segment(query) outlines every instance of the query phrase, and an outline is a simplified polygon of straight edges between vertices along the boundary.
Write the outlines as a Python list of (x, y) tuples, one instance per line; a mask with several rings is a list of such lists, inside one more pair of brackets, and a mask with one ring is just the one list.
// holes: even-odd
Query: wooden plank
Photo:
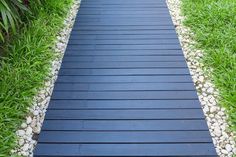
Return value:
[(170, 34), (175, 34), (175, 31), (173, 30), (113, 30), (115, 31), (109, 30), (110, 31), (103, 30), (99, 31), (101, 30), (91, 31), (92, 30), (87, 31), (83, 30), (84, 31), (77, 30), (73, 30), (71, 33), (74, 35), (90, 35), (88, 34), (95, 35), (100, 35), (98, 34), (104, 35), (108, 34), (108, 35), (112, 34), (113, 35), (129, 35), (136, 34), (134, 35), (143, 34), (147, 35), (150, 34), (165, 34), (163, 35)]
[(166, 12), (167, 8), (168, 7), (164, 4), (166, 3), (147, 3), (149, 4), (145, 3), (108, 3), (110, 4), (106, 3), (101, 3), (101, 2), (99, 3), (81, 3), (81, 5), (80, 5), (83, 10), (86, 10), (88, 8), (101, 8), (99, 7), (106, 8), (114, 8), (112, 7), (119, 9), (124, 8), (122, 7), (135, 8), (144, 8), (148, 7), (149, 8), (153, 8), (157, 9), (158, 8), (163, 7)]
[[(145, 18), (137, 17), (121, 17), (123, 18), (117, 17), (116, 19), (112, 18), (105, 18), (102, 17), (98, 18), (81, 18), (75, 22), (76, 24), (81, 23), (93, 23), (91, 22), (99, 23), (97, 22), (101, 23), (112, 22), (117, 22), (117, 24), (119, 20), (119, 24), (121, 22), (128, 21), (133, 22), (137, 22), (144, 21), (142, 22), (158, 21), (172, 22), (171, 19), (163, 17), (143, 17)], [(175, 30), (170, 30), (173, 31)]]
[(121, 68), (125, 69), (136, 68), (134, 69), (149, 68), (187, 68), (187, 66), (185, 62), (63, 62), (61, 69), (62, 68), (76, 68), (91, 69), (89, 68), (97, 69), (101, 68), (112, 69), (121, 69)]
[(71, 40), (74, 39), (94, 39), (98, 40), (107, 39), (115, 40), (113, 39), (119, 40), (123, 40), (127, 39), (131, 40), (136, 39), (134, 40), (141, 39), (146, 39), (144, 40), (149, 39), (176, 39), (176, 34), (155, 34), (157, 35), (149, 34), (144, 34), (140, 35), (136, 34), (118, 35), (108, 35), (110, 34), (102, 35), (91, 35), (93, 34), (87, 35), (81, 35), (71, 34), (70, 38)]
[(131, 15), (135, 15), (133, 14), (137, 15), (150, 14), (154, 15), (152, 14), (168, 14), (170, 13), (166, 10), (157, 10), (159, 9), (151, 10), (135, 10), (137, 11), (129, 10), (124, 11), (120, 10), (91, 10), (93, 9), (89, 10), (83, 10), (81, 9), (78, 13), (79, 17), (82, 14), (90, 15), (92, 14), (101, 15), (101, 18), (105, 13), (105, 15), (108, 14), (112, 15), (114, 14), (123, 15), (121, 14), (125, 15), (129, 14)]
[(166, 91), (170, 90), (177, 91), (193, 91), (195, 90), (193, 84), (191, 83), (177, 83), (179, 84), (173, 83), (130, 83), (108, 84), (102, 83), (97, 84), (79, 83), (68, 83), (64, 84), (60, 83), (57, 83), (54, 88), (55, 88), (55, 91)]
[(176, 62), (180, 61), (185, 61), (185, 57), (184, 59), (183, 56), (66, 56), (63, 58), (63, 62), (94, 62), (92, 61), (99, 62), (97, 61), (106, 62), (140, 62), (144, 61), (155, 62), (172, 62), (170, 61)]
[(196, 131), (203, 130), (201, 131), (208, 130), (208, 129), (207, 125), (204, 119), (192, 120), (178, 120), (174, 119), (176, 120), (45, 120), (43, 125), (42, 130), (49, 131), (53, 131), (57, 130), (60, 131), (65, 131), (69, 130), (74, 131), (102, 131), (106, 130), (115, 131), (121, 130), (119, 131), (168, 131), (166, 130), (173, 131), (181, 131), (187, 130), (191, 131), (198, 130)]
[(124, 83), (114, 84), (108, 83), (110, 84), (101, 83), (97, 84), (79, 83), (65, 83), (67, 84), (61, 83), (57, 83), (54, 88), (54, 91), (163, 91), (161, 90), (166, 91), (170, 90), (177, 91), (194, 91), (195, 89), (192, 83)]
[(134, 20), (128, 21), (130, 20), (125, 21), (121, 21), (109, 20), (111, 21), (93, 22), (81, 22), (77, 21), (75, 22), (75, 26), (80, 25), (84, 26), (85, 25), (97, 25), (95, 26), (99, 25), (97, 26), (104, 25), (110, 26), (115, 25), (126, 25), (124, 26), (129, 25), (168, 25), (172, 24), (172, 21), (168, 20), (170, 21), (165, 21), (161, 22), (157, 21), (141, 21), (143, 20), (135, 21)]
[(152, 131), (98, 131), (89, 132), (79, 131), (81, 132), (75, 131), (43, 131), (40, 136), (40, 137), (39, 143), (65, 143), (72, 144), (70, 143), (83, 144), (106, 144), (110, 143), (110, 144), (114, 143), (119, 144), (117, 143), (128, 144), (144, 144), (142, 143), (148, 144), (169, 143), (167, 144), (174, 143), (188, 143), (186, 142), (193, 143), (208, 143), (212, 142), (212, 140), (210, 136), (208, 131)]
[(166, 12), (167, 10), (167, 6), (164, 5), (166, 4), (161, 4), (155, 3), (157, 4), (152, 3), (148, 4), (139, 3), (135, 4), (130, 4), (126, 3), (122, 4), (114, 4), (116, 3), (110, 4), (100, 4), (92, 3), (88, 4), (84, 3), (80, 5), (80, 10), (82, 11), (86, 11), (103, 10), (113, 10), (111, 9), (118, 11), (133, 11), (138, 10), (142, 11), (147, 10), (157, 11), (157, 10), (161, 12)]
[(131, 100), (133, 101), (127, 100), (51, 100), (48, 108), (51, 109), (65, 109), (63, 110), (69, 109), (73, 109), (80, 110), (78, 109), (84, 110), (95, 109), (99, 110), (102, 109), (130, 109), (185, 109), (192, 109), (196, 108), (199, 109), (201, 108), (198, 100)]
[(96, 50), (98, 51), (90, 50), (71, 50), (72, 51), (67, 51), (65, 54), (65, 56), (183, 56), (183, 54), (181, 50), (144, 50), (128, 50), (130, 51), (124, 50), (114, 50), (110, 51), (102, 50)]
[(61, 119), (74, 120), (122, 120), (120, 119), (127, 120), (136, 120), (140, 119), (145, 120), (149, 119), (156, 120), (161, 120), (182, 119), (180, 120), (187, 119), (203, 119), (204, 117), (201, 109), (175, 109), (171, 110), (167, 109), (160, 109), (158, 110), (48, 110), (45, 119), (50, 120), (63, 120)]
[(35, 151), (38, 156), (48, 156), (52, 155), (57, 156), (191, 156), (218, 157), (215, 153), (214, 147), (212, 143), (202, 143), (198, 144), (189, 143), (185, 144), (39, 144)]
[(165, 45), (69, 45), (71, 46), (67, 47), (67, 50), (79, 50), (77, 49), (84, 50), (134, 50), (138, 49), (147, 50), (179, 50), (181, 49), (180, 45), (176, 44), (176, 45), (171, 44)]
[(166, 4), (165, 1), (161, 0), (162, 1), (158, 0), (160, 1), (153, 0), (145, 1), (146, 2), (139, 0), (140, 1), (136, 0), (131, 1), (123, 0), (112, 1), (106, 0), (87, 0), (82, 2), (85, 4)]
[[(114, 10), (115, 11), (120, 12), (125, 10), (125, 14), (126, 13), (132, 12), (138, 14), (136, 15), (141, 15), (142, 12), (136, 12), (135, 10), (147, 12), (148, 10), (150, 14), (159, 13), (168, 13), (167, 7), (162, 5), (154, 4), (121, 4), (106, 4), (102, 5), (98, 4), (93, 5), (91, 4), (82, 4), (80, 9), (79, 12), (80, 14), (80, 12), (99, 11), (112, 11), (113, 8)], [(101, 16), (102, 18), (102, 15)]]
[(142, 8), (142, 5), (149, 7), (149, 6), (152, 7), (150, 6), (156, 7), (156, 9), (160, 8), (162, 6), (168, 11), (167, 6), (165, 2), (157, 2), (159, 1), (153, 2), (155, 1), (151, 2), (144, 3), (142, 2), (107, 2), (103, 1), (105, 2), (101, 2), (97, 1), (99, 2), (85, 2), (81, 4), (82, 9), (84, 10), (91, 6), (92, 7), (101, 6), (105, 8), (109, 8), (114, 6), (118, 9), (123, 7), (126, 6), (132, 7), (132, 5), (135, 7)]
[[(143, 75), (182, 75), (188, 75), (190, 74), (188, 69), (186, 68), (180, 68), (158, 69), (130, 69), (126, 68), (128, 69), (115, 69), (117, 70), (111, 69), (61, 69), (59, 75), (72, 76), (95, 75), (124, 75), (129, 76), (134, 75), (132, 76)], [(167, 86), (168, 86), (168, 84), (164, 84)]]
[[(91, 12), (91, 10), (89, 11), (79, 11), (78, 13), (79, 17), (81, 15), (102, 15), (100, 16), (107, 15), (116, 15), (114, 16), (121, 15), (129, 15), (134, 16), (132, 15), (136, 15), (138, 14), (135, 12), (141, 12), (137, 15), (148, 15), (147, 16), (149, 15), (149, 17), (156, 14), (156, 15), (161, 16), (168, 16), (169, 18), (169, 12), (154, 12), (146, 11), (142, 9), (143, 10), (137, 10), (133, 11), (129, 9), (130, 11), (131, 12), (127, 12), (128, 10), (126, 12), (126, 10), (122, 12), (122, 10), (116, 10), (114, 9), (110, 11), (109, 10), (105, 11), (99, 10)], [(164, 24), (165, 23), (161, 24), (164, 25)], [(165, 25), (167, 25), (166, 23)]]
[[(173, 25), (167, 26), (142, 26), (144, 25), (138, 26), (119, 26), (116, 25), (112, 26), (84, 26), (74, 27), (73, 30), (91, 30), (98, 31), (96, 30), (103, 31), (101, 30), (107, 31), (124, 30), (167, 30), (174, 29), (174, 26)], [(129, 17), (137, 17), (137, 15), (130, 16), (126, 15), (122, 15), (118, 16), (115, 16), (120, 18)], [(83, 16), (85, 18), (94, 17), (94, 15), (82, 15), (79, 17)], [(114, 19), (114, 16), (108, 15), (106, 15), (105, 18), (108, 17), (113, 17)], [(143, 15), (143, 17), (147, 17), (145, 16)], [(99, 18), (99, 15), (98, 16)]]
[(179, 44), (178, 40), (176, 39), (163, 39), (141, 40), (110, 40), (87, 40), (81, 39), (83, 40), (70, 40), (68, 44), (71, 45), (95, 45), (93, 44), (100, 45), (109, 45), (107, 44), (114, 45), (135, 45), (139, 44), (152, 45), (171, 44)]
[(117, 100), (121, 99), (125, 100), (142, 99), (154, 99), (152, 100), (159, 99), (170, 99), (168, 100), (175, 99), (197, 99), (197, 95), (195, 91), (131, 91), (133, 92), (125, 91), (121, 91), (105, 92), (107, 91), (101, 92), (79, 92), (73, 91), (75, 92), (69, 91), (54, 91), (53, 96), (52, 94), (52, 99), (93, 99), (97, 100), (101, 99), (101, 100), (105, 99), (112, 100)]
[[(107, 4), (101, 5), (97, 4), (92, 6), (91, 4), (86, 5), (86, 4), (82, 5), (80, 7), (81, 12), (96, 11), (122, 11), (126, 12), (133, 11), (133, 12), (140, 11), (157, 11), (157, 9), (159, 13), (166, 13), (166, 6), (157, 4), (147, 4), (149, 5), (141, 4), (133, 5), (129, 4), (121, 5), (113, 4), (105, 5)], [(136, 15), (140, 15), (140, 12), (139, 14)], [(139, 7), (142, 6), (144, 7)], [(153, 14), (152, 12), (151, 14)], [(101, 15), (100, 17), (102, 17)]]
[[(103, 18), (112, 17), (116, 18), (118, 17), (122, 18), (123, 17), (132, 17), (136, 18), (134, 17), (138, 18), (138, 17), (142, 18), (146, 17), (150, 17), (154, 18), (154, 17), (158, 18), (160, 17), (164, 17), (168, 18), (170, 16), (167, 14), (143, 14), (139, 15), (135, 14), (123, 14), (117, 15), (119, 14), (115, 15), (117, 14), (112, 15), (108, 14), (106, 14), (102, 15)], [(95, 15), (87, 14), (81, 14), (78, 19), (77, 17), (76, 20), (79, 20), (81, 18), (91, 18), (100, 17), (102, 16), (98, 15), (93, 14)], [(147, 29), (151, 27), (155, 27), (154, 26), (149, 26), (147, 25), (145, 29)], [(170, 25), (165, 27), (169, 28), (168, 27), (174, 28), (174, 26), (172, 25)], [(144, 9), (133, 9), (135, 8), (131, 9), (131, 10), (140, 10), (140, 11)], [(122, 9), (123, 11), (130, 10), (130, 9), (126, 8), (128, 9)], [(72, 28), (75, 29), (79, 29), (79, 27), (77, 28)], [(109, 10), (114, 10), (114, 8), (113, 8)], [(158, 26), (156, 27), (157, 29), (158, 27)], [(94, 27), (96, 27), (95, 25)], [(143, 27), (145, 27), (144, 25)]]
[(104, 0), (87, 0), (82, 2), (86, 4), (92, 4), (90, 3), (95, 4), (105, 4), (103, 3), (108, 4), (128, 4), (126, 3), (131, 4), (137, 4), (135, 3), (142, 4), (150, 4), (148, 3), (153, 4), (157, 4), (161, 3), (162, 4), (166, 2), (163, 0), (155, 1), (157, 0), (147, 0), (149, 1), (135, 0), (130, 1), (128, 0), (129, 1), (125, 0), (118, 0), (114, 1)]
[(188, 83), (192, 82), (192, 80), (189, 76), (173, 75), (171, 76), (95, 76), (97, 77), (91, 76), (72, 76), (74, 77), (68, 76), (60, 76), (57, 80), (57, 82), (62, 83), (86, 83), (96, 82), (99, 83), (112, 83), (110, 82), (117, 83), (122, 83), (126, 82), (126, 83), (130, 82), (143, 83), (147, 82), (152, 83), (156, 82), (163, 83), (174, 82), (178, 83), (179, 82), (184, 83)]
[[(93, 11), (125, 11), (123, 12), (131, 11), (135, 12), (136, 11), (156, 11), (157, 8), (160, 14), (161, 12), (162, 14), (166, 13), (166, 8), (162, 6), (158, 6), (150, 7), (148, 6), (141, 8), (137, 6), (132, 7), (127, 5), (128, 6), (121, 6), (118, 8), (114, 6), (110, 7), (105, 7), (101, 6), (97, 7), (86, 7), (88, 6), (83, 7), (83, 11), (85, 12), (88, 11), (86, 12)], [(152, 15), (156, 15), (154, 14), (149, 14)], [(135, 15), (139, 15), (141, 14), (137, 14)], [(102, 17), (102, 16), (103, 15), (99, 16)], [(168, 17), (169, 19), (169, 16)]]
[(164, 3), (165, 7), (165, 11), (167, 9), (165, 3), (165, 2), (156, 1), (144, 3), (142, 2), (129, 2), (123, 1), (122, 3), (120, 2), (116, 2), (112, 1), (110, 2), (106, 1), (102, 2), (98, 1), (88, 2), (90, 1), (86, 1), (82, 3), (81, 4), (81, 8), (86, 9), (83, 7), (88, 6), (86, 7), (94, 6), (94, 7), (99, 5), (99, 6), (101, 5), (105, 7), (107, 9), (108, 9), (112, 6), (110, 5), (120, 5), (115, 8), (120, 9), (122, 9), (121, 5), (122, 6), (132, 6), (132, 5), (137, 7), (138, 5), (138, 8), (142, 9), (142, 6), (139, 5), (146, 5), (150, 6), (159, 7), (159, 5), (163, 5)]

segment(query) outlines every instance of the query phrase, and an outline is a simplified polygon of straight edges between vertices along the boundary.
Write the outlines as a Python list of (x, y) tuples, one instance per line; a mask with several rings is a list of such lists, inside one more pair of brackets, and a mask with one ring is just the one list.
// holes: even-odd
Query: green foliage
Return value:
[(183, 12), (186, 17), (185, 24), (190, 27), (195, 34), (194, 38), (197, 42), (197, 47), (204, 50), (205, 52), (203, 61), (205, 65), (213, 69), (212, 78), (215, 84), (219, 90), (221, 98), (221, 103), (226, 109), (229, 116), (230, 123), (232, 128), (236, 131), (236, 34), (236, 0), (182, 0), (182, 8)]
[(27, 109), (31, 104), (33, 98), (45, 80), (48, 73), (50, 62), (53, 57), (53, 50), (50, 48), (53, 46), (55, 38), (63, 23), (63, 20), (67, 12), (72, 0), (44, 0), (46, 1), (41, 1), (42, 5), (41, 7), (31, 7), (31, 14), (28, 18), (33, 19), (26, 25), (22, 25), (21, 29), (17, 31), (17, 34), (11, 38), (11, 41), (6, 43), (4, 47), (5, 53), (7, 54), (1, 61), (0, 76), (0, 156), (10, 156), (10, 152), (16, 145), (16, 137), (15, 133), (19, 128), (19, 126), (25, 118), (27, 113)]
[[(54, 7), (59, 5), (52, 5), (58, 2), (57, 0), (53, 1), (41, 0), (0, 0), (0, 43), (5, 41), (5, 38), (16, 34), (17, 30), (22, 24), (26, 24), (33, 18), (37, 17), (38, 12), (42, 9), (51, 9), (48, 7), (53, 6), (52, 8), (57, 9), (59, 9)], [(46, 5), (50, 5), (46, 7), (45, 8)]]
[(0, 0), (0, 14), (1, 12), (0, 21), (0, 41), (4, 41), (4, 33), (8, 34), (10, 32), (8, 31), (13, 31), (13, 33), (16, 33), (16, 25), (21, 21), (20, 14), (28, 10), (19, 0)]

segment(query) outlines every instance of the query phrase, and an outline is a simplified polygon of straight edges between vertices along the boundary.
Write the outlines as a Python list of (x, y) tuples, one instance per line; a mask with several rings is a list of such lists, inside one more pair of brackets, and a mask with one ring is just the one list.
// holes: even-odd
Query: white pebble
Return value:
[(30, 124), (32, 122), (32, 118), (31, 117), (27, 117), (26, 122), (28, 124)]
[(39, 134), (41, 130), (42, 129), (38, 126), (37, 126), (33, 128), (33, 132), (37, 134)]
[(214, 130), (214, 134), (219, 137), (220, 135), (221, 137), (221, 132), (220, 128), (215, 128)]
[(209, 93), (213, 93), (214, 89), (211, 87), (209, 88), (208, 88), (207, 92)]
[(17, 135), (21, 137), (25, 135), (25, 131), (23, 130), (18, 130), (17, 133)]
[(22, 156), (29, 156), (29, 152), (22, 152)]
[(29, 144), (27, 142), (22, 148), (23, 151), (27, 151), (29, 148)]
[(32, 128), (30, 127), (29, 126), (26, 130), (26, 135), (31, 135), (32, 133)]
[(24, 139), (19, 139), (18, 143), (21, 147), (25, 142)]
[(199, 78), (198, 78), (200, 82), (203, 82), (204, 81), (204, 77), (203, 76), (199, 76)]
[(224, 154), (228, 154), (227, 150), (223, 149), (220, 151)]
[(217, 111), (217, 108), (214, 106), (213, 105), (210, 109), (210, 112), (213, 113)]
[(229, 152), (233, 151), (232, 150), (232, 148), (230, 144), (226, 144), (225, 149)]
[(38, 111), (34, 111), (33, 114), (35, 116), (36, 116), (40, 113)]
[(26, 123), (22, 123), (21, 125), (21, 129), (22, 127), (23, 129), (27, 127), (27, 124)]

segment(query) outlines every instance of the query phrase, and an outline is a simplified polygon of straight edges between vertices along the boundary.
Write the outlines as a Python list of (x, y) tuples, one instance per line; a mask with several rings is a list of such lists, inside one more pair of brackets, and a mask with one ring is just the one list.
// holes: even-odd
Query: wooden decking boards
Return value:
[(45, 156), (49, 157), (64, 156), (205, 156), (217, 156), (204, 117), (200, 104), (173, 25), (165, 0), (83, 0), (73, 29), (49, 106), (38, 142), (34, 152), (34, 156)]

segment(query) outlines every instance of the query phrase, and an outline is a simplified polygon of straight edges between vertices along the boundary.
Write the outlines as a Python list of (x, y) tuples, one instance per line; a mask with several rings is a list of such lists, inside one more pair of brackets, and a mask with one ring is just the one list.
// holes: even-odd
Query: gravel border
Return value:
[[(219, 156), (224, 157), (230, 157), (236, 154), (236, 148), (234, 138), (234, 134), (229, 130), (229, 126), (227, 123), (227, 116), (225, 113), (225, 109), (221, 107), (218, 103), (218, 92), (213, 83), (212, 83), (208, 74), (206, 74), (206, 68), (201, 62), (201, 58), (203, 57), (203, 53), (201, 50), (197, 50), (193, 48), (194, 42), (191, 37), (193, 34), (190, 29), (183, 25), (184, 16), (182, 16), (180, 8), (181, 4), (181, 0), (166, 0), (168, 6), (170, 11), (171, 16), (177, 32), (186, 60), (196, 88), (207, 122), (216, 150)], [(207, 70), (209, 72), (212, 70), (208, 69)]]
[(57, 40), (55, 45), (53, 49), (56, 54), (56, 59), (52, 62), (50, 72), (45, 82), (45, 86), (40, 90), (37, 96), (35, 96), (33, 103), (31, 108), (28, 109), (29, 113), (24, 122), (22, 123), (20, 128), (16, 133), (18, 141), (17, 140), (18, 146), (14, 149), (16, 150), (12, 150), (12, 154), (16, 154), (20, 156), (31, 157), (33, 156), (33, 150), (37, 143), (37, 139), (40, 132), (48, 105), (54, 86), (55, 80), (56, 82), (58, 72), (60, 68), (62, 59), (69, 39), (70, 33), (72, 29), (78, 9), (80, 4), (80, 0), (74, 0), (74, 1), (66, 18), (64, 21), (63, 29), (61, 31), (57, 36)]

